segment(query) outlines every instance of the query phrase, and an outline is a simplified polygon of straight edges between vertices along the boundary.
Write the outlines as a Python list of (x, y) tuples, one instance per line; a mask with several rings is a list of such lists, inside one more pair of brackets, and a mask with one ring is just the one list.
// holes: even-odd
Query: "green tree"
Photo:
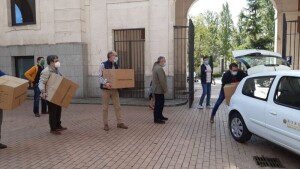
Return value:
[(241, 12), (239, 16), (239, 28), (241, 35), (246, 35), (245, 41), (242, 45), (243, 47), (248, 48), (265, 49), (272, 50), (274, 45), (273, 43), (274, 31), (275, 24), (274, 21), (274, 10), (272, 4), (269, 0), (247, 0), (248, 2), (248, 8), (244, 9), (245, 10)]
[[(200, 14), (200, 15), (193, 18), (192, 19), (194, 23), (195, 27), (195, 71), (199, 73), (199, 68), (202, 63), (202, 57), (205, 56), (209, 56), (214, 55), (212, 56), (217, 56), (220, 50), (218, 39), (218, 26), (219, 16), (217, 13), (209, 11), (204, 12)], [(211, 62), (217, 58), (215, 57), (211, 60)]]
[(232, 56), (231, 52), (232, 50), (232, 37), (234, 29), (233, 21), (232, 20), (232, 16), (230, 12), (228, 3), (226, 1), (226, 3), (222, 5), (222, 10), (220, 14), (219, 35), (220, 42), (221, 46), (221, 50), (220, 54), (226, 59), (224, 60), (231, 60)]
[(258, 10), (261, 15), (262, 34), (265, 35), (266, 43), (266, 49), (270, 50), (274, 50), (274, 46), (275, 28), (275, 18), (274, 20), (275, 15), (275, 11), (271, 1), (269, 0), (260, 0), (261, 6), (262, 7)]

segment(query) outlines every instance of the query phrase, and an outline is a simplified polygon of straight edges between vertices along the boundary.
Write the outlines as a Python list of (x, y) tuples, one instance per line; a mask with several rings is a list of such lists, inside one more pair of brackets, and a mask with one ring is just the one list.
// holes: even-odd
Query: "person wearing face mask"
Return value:
[(119, 93), (117, 89), (112, 89), (112, 84), (106, 80), (103, 76), (103, 70), (106, 69), (117, 69), (119, 68), (117, 63), (118, 61), (117, 52), (115, 51), (112, 51), (108, 52), (107, 57), (108, 60), (100, 64), (99, 71), (99, 78), (100, 88), (102, 89), (103, 111), (103, 115), (104, 129), (105, 131), (109, 131), (108, 120), (108, 108), (110, 99), (112, 99), (112, 100), (114, 107), (117, 120), (117, 128), (126, 129), (128, 129), (128, 125), (127, 127), (122, 121), (121, 110), (119, 95)]
[(210, 121), (212, 123), (214, 123), (214, 116), (215, 116), (218, 109), (221, 104), (225, 98), (224, 90), (224, 86), (227, 84), (235, 83), (239, 83), (243, 78), (247, 76), (243, 71), (238, 69), (238, 65), (235, 63), (231, 63), (229, 66), (229, 70), (224, 73), (222, 77), (222, 85), (220, 93), (215, 105), (214, 106), (211, 114)]
[[(50, 55), (48, 56), (47, 57), (47, 62), (48, 66), (41, 72), (41, 76), (39, 81), (39, 85), (38, 86), (41, 92), (41, 97), (44, 99), (48, 98), (47, 97), (46, 88), (46, 84), (51, 74), (56, 74), (62, 76), (58, 69), (60, 67), (60, 63), (57, 55)], [(62, 133), (60, 132), (68, 129), (64, 127), (61, 124), (61, 110), (62, 110), (61, 106), (55, 104), (48, 101), (47, 101), (49, 117), (50, 131), (51, 134), (59, 135)]]
[[(40, 95), (40, 91), (38, 87), (38, 85), (40, 78), (41, 73), (44, 68), (45, 62), (45, 61), (44, 57), (38, 57), (37, 60), (37, 65), (34, 66), (24, 73), (25, 77), (33, 83), (34, 93), (34, 98), (33, 111), (36, 117), (40, 117), (39, 110)], [(45, 100), (43, 99), (41, 99), (42, 114), (47, 114), (47, 105)]]
[(202, 88), (203, 90), (202, 95), (200, 99), (199, 104), (197, 108), (199, 109), (203, 109), (203, 103), (206, 96), (206, 108), (210, 108), (211, 89), (212, 77), (212, 71), (213, 73), (211, 66), (209, 65), (209, 61), (208, 57), (203, 57), (203, 64), (201, 66), (201, 80)]
[(163, 111), (165, 99), (164, 98), (164, 94), (166, 94), (168, 90), (167, 87), (167, 80), (163, 67), (165, 67), (166, 63), (166, 61), (165, 57), (161, 56), (160, 56), (154, 64), (153, 66), (152, 73), (152, 84), (151, 88), (155, 98), (154, 113), (154, 123), (161, 124), (165, 124), (165, 121), (169, 119), (165, 117), (164, 117), (162, 113)]

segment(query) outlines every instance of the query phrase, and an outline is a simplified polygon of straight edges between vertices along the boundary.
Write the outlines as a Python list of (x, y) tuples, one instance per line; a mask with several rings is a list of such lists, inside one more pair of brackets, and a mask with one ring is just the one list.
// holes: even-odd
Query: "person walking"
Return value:
[[(1, 143), (1, 128), (3, 120), (3, 111), (4, 110), (0, 109), (0, 149), (4, 149), (8, 147), (7, 146)], [(3, 71), (0, 70), (0, 77), (6, 75)]]
[(202, 95), (200, 99), (199, 104), (197, 108), (199, 109), (203, 109), (203, 103), (206, 96), (206, 108), (210, 108), (211, 107), (210, 103), (211, 93), (212, 75), (212, 71), (213, 73), (211, 66), (209, 65), (209, 61), (208, 57), (203, 57), (203, 64), (201, 66), (201, 83), (203, 91), (202, 90)]
[[(37, 60), (37, 65), (34, 66), (24, 73), (25, 77), (33, 83), (34, 91), (34, 98), (33, 111), (36, 117), (40, 117), (39, 110), (40, 95), (41, 93), (39, 89), (38, 85), (40, 78), (41, 73), (44, 68), (45, 62), (45, 61), (44, 57), (38, 57)], [(47, 104), (46, 100), (42, 99), (41, 100), (42, 114), (47, 114)]]
[(214, 106), (211, 114), (210, 121), (212, 123), (214, 123), (214, 118), (219, 107), (225, 98), (224, 90), (224, 86), (227, 84), (235, 83), (239, 83), (243, 78), (247, 76), (243, 71), (238, 69), (238, 65), (235, 63), (231, 63), (229, 66), (229, 70), (224, 73), (222, 77), (222, 84), (219, 96), (217, 100), (215, 105)]
[(163, 113), (165, 99), (164, 98), (164, 94), (166, 94), (168, 90), (167, 89), (167, 79), (164, 71), (163, 68), (166, 64), (166, 60), (165, 57), (161, 56), (160, 56), (154, 64), (153, 67), (152, 72), (153, 76), (152, 85), (152, 91), (154, 95), (155, 99), (154, 112), (154, 123), (161, 124), (165, 124), (165, 121), (169, 119), (165, 117), (164, 117), (162, 113)]
[(102, 90), (103, 110), (103, 115), (104, 129), (105, 131), (109, 131), (108, 118), (108, 108), (110, 99), (112, 99), (112, 100), (114, 107), (117, 120), (117, 128), (126, 129), (128, 129), (128, 125), (127, 127), (122, 121), (121, 110), (119, 95), (119, 93), (117, 89), (112, 89), (112, 84), (103, 77), (103, 70), (106, 69), (117, 69), (119, 68), (117, 62), (118, 61), (117, 52), (113, 51), (109, 51), (111, 52), (108, 52), (107, 57), (108, 60), (100, 64), (99, 73), (99, 79), (100, 87)]
[[(47, 62), (48, 66), (41, 72), (41, 74), (38, 87), (39, 87), (41, 93), (41, 97), (46, 100), (47, 97), (46, 84), (51, 74), (56, 74), (62, 76), (58, 69), (60, 67), (60, 63), (57, 55), (50, 55), (48, 56), (47, 57)], [(47, 101), (49, 117), (50, 131), (50, 133), (56, 135), (60, 135), (61, 133), (60, 131), (68, 130), (64, 127), (61, 125), (61, 113), (62, 109), (61, 106), (55, 104), (48, 101)]]

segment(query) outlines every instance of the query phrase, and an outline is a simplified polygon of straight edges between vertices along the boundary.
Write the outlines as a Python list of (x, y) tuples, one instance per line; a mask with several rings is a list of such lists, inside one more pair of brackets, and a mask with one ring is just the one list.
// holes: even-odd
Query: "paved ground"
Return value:
[[(153, 123), (152, 111), (145, 107), (122, 106), (124, 120), (129, 126), (129, 130), (117, 129), (116, 127), (114, 113), (110, 111), (110, 125), (111, 129), (108, 133), (102, 129), (103, 125), (101, 118), (101, 105), (74, 104), (63, 110), (62, 121), (64, 126), (69, 129), (59, 136), (49, 134), (48, 115), (43, 115), (39, 118), (34, 117), (31, 109), (32, 101), (28, 101), (20, 107), (11, 112), (4, 112), (4, 122), (2, 128), (2, 142), (8, 145), (8, 149), (0, 150), (0, 169), (53, 169), (58, 168), (62, 169), (73, 168), (75, 169), (126, 168), (192, 168), (249, 169), (258, 168), (253, 160), (253, 156), (263, 156), (279, 158), (285, 167), (289, 169), (300, 168), (300, 157), (263, 139), (253, 136), (251, 141), (245, 144), (239, 144), (232, 139), (228, 131), (227, 124), (227, 120), (225, 114), (226, 106), (222, 104), (216, 118), (216, 122), (212, 125), (208, 122), (210, 110), (199, 110), (195, 108), (188, 109), (187, 105), (176, 107), (165, 107), (164, 116), (170, 117), (166, 125), (157, 125)], [(213, 101), (215, 100), (219, 91), (219, 86), (213, 88)], [(195, 107), (200, 98), (195, 98)], [(199, 89), (198, 83), (195, 88)], [(200, 95), (199, 90), (196, 95)]]

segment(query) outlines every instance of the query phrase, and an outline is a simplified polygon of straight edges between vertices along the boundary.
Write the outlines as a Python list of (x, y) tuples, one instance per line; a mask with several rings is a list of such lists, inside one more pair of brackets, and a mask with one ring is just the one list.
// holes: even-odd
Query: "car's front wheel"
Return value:
[(248, 129), (242, 117), (239, 113), (234, 113), (234, 114), (230, 116), (229, 123), (230, 132), (233, 138), (237, 141), (241, 143), (247, 142), (251, 138), (252, 134)]

